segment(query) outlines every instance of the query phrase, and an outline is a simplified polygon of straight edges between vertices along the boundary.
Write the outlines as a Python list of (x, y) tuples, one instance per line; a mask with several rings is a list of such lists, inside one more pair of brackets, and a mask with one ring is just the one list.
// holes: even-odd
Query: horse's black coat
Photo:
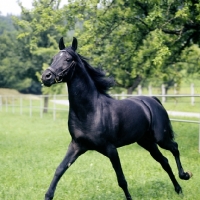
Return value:
[(70, 105), (68, 127), (72, 139), (65, 157), (56, 170), (54, 177), (48, 190), (45, 196), (45, 200), (53, 199), (54, 193), (58, 182), (61, 177), (68, 168), (77, 158), (88, 150), (95, 150), (109, 158), (116, 173), (119, 186), (123, 189), (127, 200), (131, 198), (125, 178), (121, 167), (120, 160), (118, 155), (117, 148), (126, 145), (136, 142), (148, 151), (155, 160), (160, 163), (163, 168), (168, 174), (174, 186), (177, 193), (181, 193), (182, 189), (176, 180), (167, 159), (160, 152), (157, 145), (172, 152), (176, 161), (179, 173), (181, 179), (187, 180), (191, 177), (191, 173), (184, 172), (180, 162), (178, 146), (174, 139), (174, 134), (166, 111), (160, 102), (156, 97), (150, 97), (140, 96), (123, 100), (116, 100), (110, 97), (106, 92), (113, 82), (111, 78), (106, 78), (103, 72), (92, 67), (88, 63), (83, 57), (76, 53), (77, 45), (77, 41), (74, 37), (71, 47), (65, 48), (62, 37), (59, 43), (60, 52), (54, 58), (50, 67), (42, 73), (42, 80), (45, 86), (50, 86), (58, 82), (66, 82), (68, 86), (69, 102)]

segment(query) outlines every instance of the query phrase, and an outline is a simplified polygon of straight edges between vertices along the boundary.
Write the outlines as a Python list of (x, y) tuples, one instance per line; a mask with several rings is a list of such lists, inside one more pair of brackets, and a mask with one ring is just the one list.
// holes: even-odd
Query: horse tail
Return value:
[(174, 140), (175, 138), (175, 132), (173, 130), (172, 125), (170, 119), (169, 119), (168, 123), (169, 127), (169, 131), (170, 135), (169, 135), (171, 140)]
[[(175, 132), (173, 130), (171, 122), (168, 115), (167, 111), (165, 110), (168, 118), (168, 121), (169, 125), (168, 123), (169, 127), (170, 139), (173, 140), (175, 139)], [(165, 109), (164, 107), (160, 100), (156, 97), (154, 96), (151, 97), (154, 99)]]

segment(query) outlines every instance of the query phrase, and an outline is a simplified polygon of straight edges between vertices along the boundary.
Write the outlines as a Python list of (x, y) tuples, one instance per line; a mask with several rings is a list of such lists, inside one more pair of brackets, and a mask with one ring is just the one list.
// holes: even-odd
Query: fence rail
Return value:
[[(56, 120), (56, 118), (57, 114), (63, 112), (68, 112), (69, 108), (68, 95), (13, 95), (0, 95), (0, 111), (2, 111), (14, 113), (27, 114), (31, 117), (34, 116), (32, 115), (37, 116), (44, 117), (46, 111), (48, 111), (48, 113), (52, 113), (53, 119)], [(198, 114), (197, 120), (182, 119), (170, 118), (171, 121), (185, 123), (189, 123), (198, 124), (199, 126), (199, 153), (200, 151), (200, 95), (153, 95), (159, 98), (163, 103), (170, 102), (174, 102), (174, 104), (182, 102), (181, 101), (177, 99), (184, 98), (182, 99), (189, 98), (192, 100), (188, 100), (183, 103), (186, 103), (194, 106), (194, 101), (196, 105), (198, 112), (196, 110), (195, 113)], [(112, 97), (116, 99), (122, 99), (131, 97), (139, 95), (112, 94)], [(151, 95), (145, 95), (148, 96), (153, 96)]]
[[(11, 111), (13, 113), (18, 112), (21, 114), (28, 111), (30, 116), (32, 116), (33, 111), (37, 110), (40, 114), (40, 117), (43, 117), (44, 113), (45, 109), (46, 110), (55, 114), (56, 114), (57, 111), (68, 111), (69, 104), (68, 99), (68, 95), (0, 95), (0, 111), (4, 109), (7, 113)], [(183, 98), (191, 98), (195, 99), (196, 104), (199, 109), (194, 112), (198, 114), (198, 115), (200, 119), (200, 95), (152, 95), (159, 98), (165, 106), (166, 100), (169, 104), (169, 102), (174, 102), (174, 104), (179, 104), (181, 103), (190, 104), (190, 101), (186, 100), (183, 100)], [(129, 98), (135, 96), (140, 96), (138, 95), (133, 95), (117, 94), (113, 94), (112, 97), (116, 99), (122, 99)], [(47, 102), (45, 104), (45, 98)], [(54, 119), (56, 119), (56, 116), (54, 116)], [(150, 95), (144, 95), (147, 96), (152, 96)], [(182, 100), (178, 99), (182, 98)], [(165, 97), (165, 99), (162, 98)]]

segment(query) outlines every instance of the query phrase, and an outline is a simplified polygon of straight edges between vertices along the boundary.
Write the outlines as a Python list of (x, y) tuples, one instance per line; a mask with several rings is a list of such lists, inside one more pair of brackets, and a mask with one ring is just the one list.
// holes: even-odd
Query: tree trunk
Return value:
[(130, 86), (127, 90), (127, 94), (129, 95), (132, 94), (133, 90), (132, 86), (131, 88)]
[(132, 94), (133, 90), (135, 90), (138, 86), (142, 80), (142, 77), (139, 75), (138, 75), (134, 78), (132, 86), (127, 88), (127, 94)]
[(47, 113), (48, 111), (48, 106), (49, 98), (50, 97), (46, 96), (44, 98), (44, 104), (43, 113)]

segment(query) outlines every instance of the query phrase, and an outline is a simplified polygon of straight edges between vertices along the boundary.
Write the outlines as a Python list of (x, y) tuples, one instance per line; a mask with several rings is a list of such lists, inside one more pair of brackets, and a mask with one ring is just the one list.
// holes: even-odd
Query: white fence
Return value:
[[(45, 116), (45, 112), (48, 111), (49, 114), (52, 114), (54, 120), (56, 120), (56, 115), (62, 112), (68, 112), (69, 108), (68, 97), (67, 95), (37, 95), (39, 96), (33, 95), (0, 95), (0, 111), (23, 114), (28, 114), (30, 117), (35, 116), (40, 116), (41, 118)], [(200, 151), (200, 95), (153, 95), (160, 99), (163, 102), (165, 107), (165, 102), (170, 102), (175, 104), (179, 103), (179, 104), (183, 101), (178, 99), (184, 99), (183, 102), (187, 106), (187, 104), (198, 106), (197, 107), (198, 112), (193, 113), (193, 112), (188, 113), (186, 112), (176, 112), (172, 111), (168, 111), (171, 118), (174, 112), (178, 115), (178, 113), (184, 114), (187, 119), (170, 118), (171, 121), (188, 123), (199, 124), (199, 153)], [(139, 96), (137, 95), (114, 94), (112, 97), (118, 99), (122, 99), (134, 96)], [(197, 120), (191, 120), (187, 117), (197, 118)]]
[[(52, 112), (53, 114), (53, 119), (56, 119), (56, 112), (63, 111), (68, 111), (69, 104), (68, 99), (68, 95), (0, 95), (0, 111), (4, 109), (6, 112), (10, 112), (14, 113), (19, 112), (20, 114), (27, 113), (28, 110), (29, 115), (32, 116), (33, 111), (38, 111), (40, 115), (40, 117), (43, 117), (45, 109), (49, 111), (47, 112)], [(200, 95), (152, 95), (158, 97), (164, 104), (170, 101), (166, 99), (168, 99), (175, 104), (178, 104), (183, 103), (187, 105), (189, 104), (194, 105), (199, 105), (199, 110), (195, 111), (196, 115), (190, 117), (196, 117), (200, 118)], [(137, 95), (115, 94), (110, 95), (114, 98), (119, 100), (135, 96), (139, 96)], [(191, 100), (178, 100), (182, 98), (187, 99), (189, 98)], [(45, 99), (49, 102), (45, 104)], [(199, 123), (199, 120), (194, 122)], [(153, 96), (151, 95), (145, 95), (148, 96)]]
[[(42, 118), (44, 116), (45, 112), (51, 113), (53, 114), (53, 118), (55, 121), (56, 117), (56, 112), (63, 111), (68, 111), (68, 96), (66, 95), (0, 95), (0, 111), (4, 110), (6, 112), (18, 113), (22, 114), (26, 114), (28, 113), (30, 117), (35, 113), (40, 114), (38, 115)], [(47, 102), (46, 104), (45, 102), (45, 98)]]
[[(162, 102), (164, 102), (166, 101), (167, 93), (166, 86), (167, 85), (163, 84), (159, 87), (153, 87), (150, 85), (149, 84), (148, 88), (142, 88), (141, 84), (140, 86), (139, 84), (136, 91), (135, 89), (136, 94), (139, 95), (143, 95), (144, 92), (144, 95), (148, 94), (150, 96), (154, 95), (155, 96), (160, 96), (154, 94), (161, 94), (162, 98)], [(185, 93), (185, 89), (187, 92), (186, 94), (190, 94), (191, 105), (194, 105), (195, 101), (195, 99), (194, 95), (197, 93), (198, 95), (200, 92), (200, 88), (195, 86), (192, 82), (189, 87), (182, 87), (182, 88), (179, 92)], [(175, 84), (173, 88), (172, 86), (168, 91), (168, 93), (169, 93), (174, 96), (174, 95), (178, 95), (178, 91), (177, 84)]]

